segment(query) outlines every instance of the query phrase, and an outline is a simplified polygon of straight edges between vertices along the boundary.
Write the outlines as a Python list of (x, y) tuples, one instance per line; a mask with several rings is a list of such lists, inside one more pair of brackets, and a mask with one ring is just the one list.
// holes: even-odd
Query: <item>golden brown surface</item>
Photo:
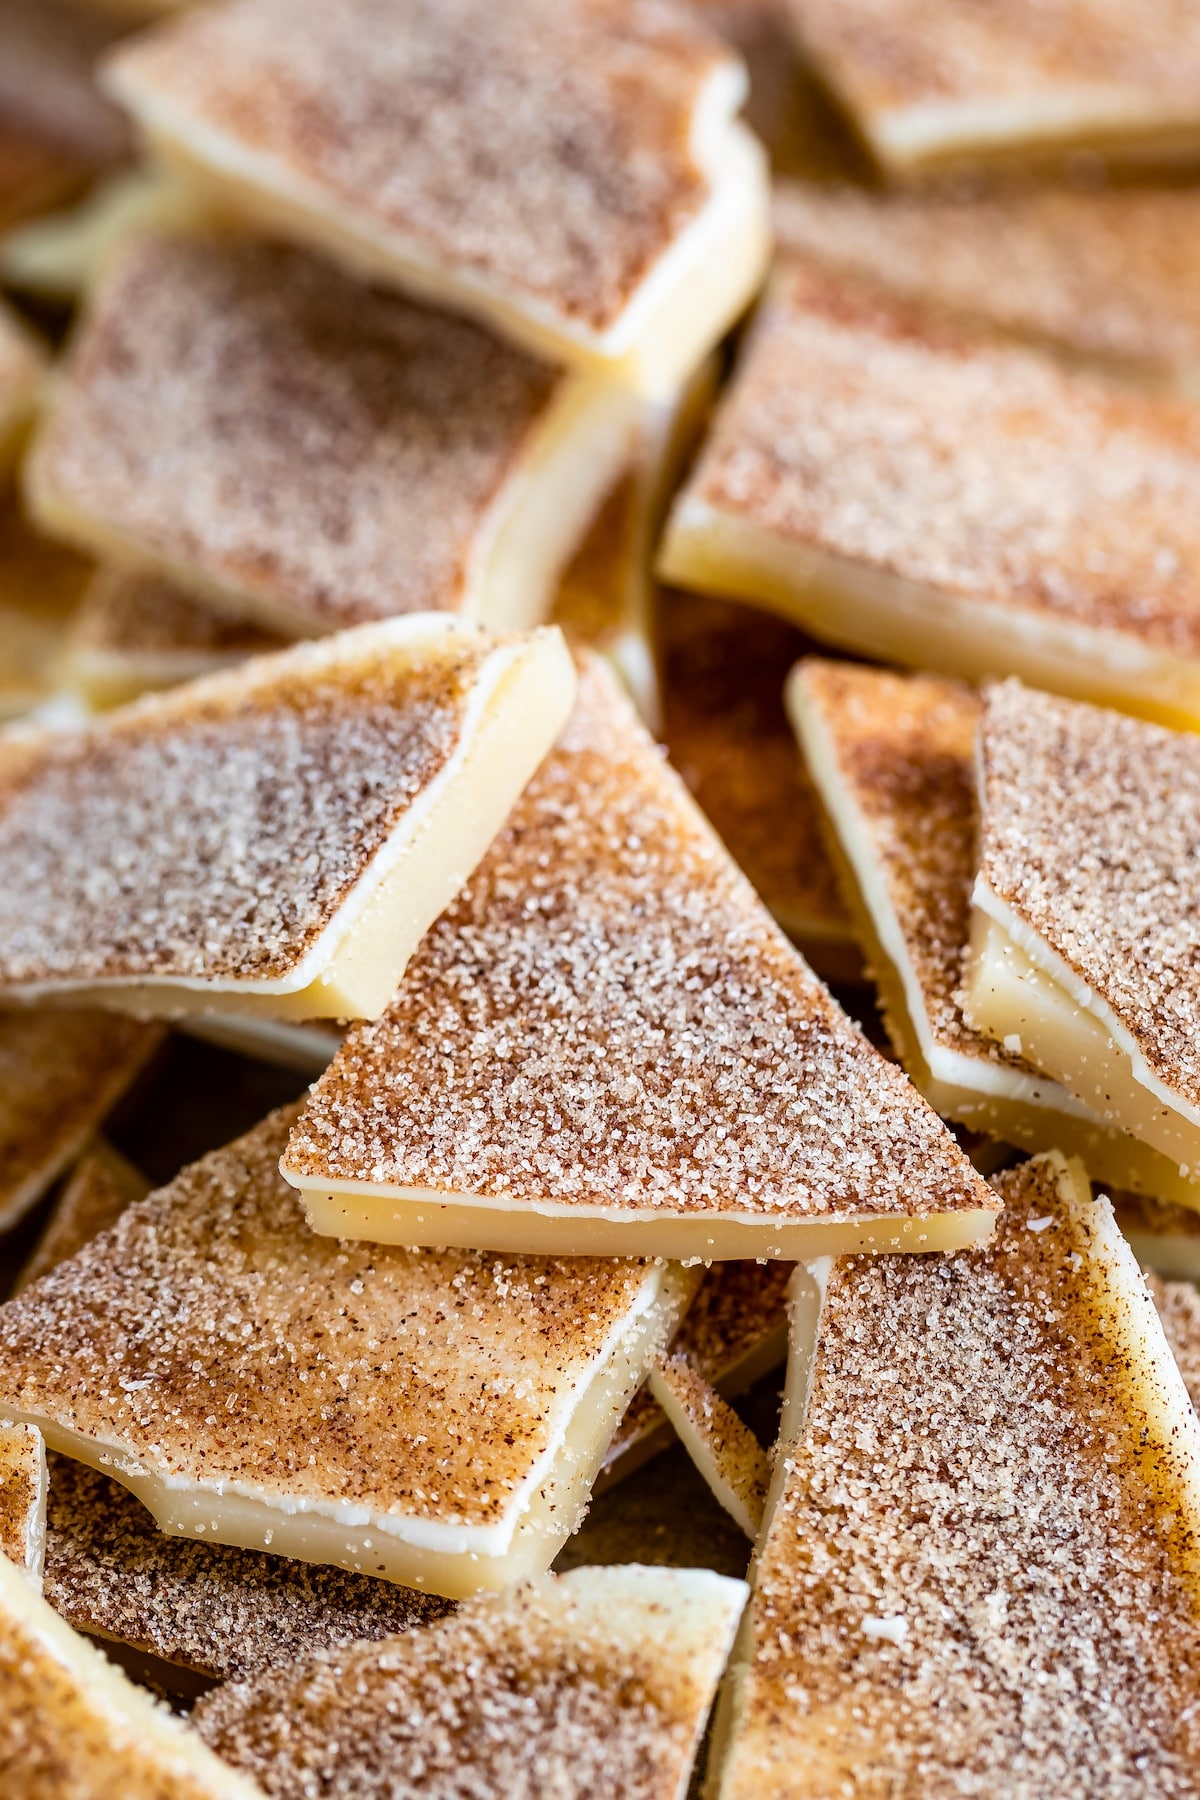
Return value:
[(382, 240), (402, 238), (416, 259), (497, 287), (525, 309), (597, 331), (610, 326), (707, 197), (707, 181), (693, 159), (690, 137), (696, 99), (724, 56), (718, 41), (677, 11), (643, 0), (631, 6), (575, 0), (476, 0), (348, 0), (298, 13), (289, 0), (238, 0), (235, 4), (171, 24), (122, 55), (116, 64), (123, 90), (150, 101), (185, 141), (198, 128), (236, 151), (268, 159), (288, 182), (303, 185), (321, 209), (351, 216)]
[(302, 1180), (353, 1180), (500, 1199), (515, 1209), (547, 1199), (564, 1208), (597, 1203), (680, 1217), (753, 1216), (763, 1222), (873, 1215), (898, 1218), (990, 1206), (989, 1192), (903, 1077), (868, 1045), (772, 923), (599, 663), (584, 664), (576, 712), (474, 878), (418, 948), (394, 1004), (377, 1023), (352, 1029), (293, 1130), (284, 1166)]
[(0, 1421), (0, 1553), (20, 1568), (29, 1569), (46, 1488), (46, 1460), (44, 1446), (38, 1429), (28, 1425), (10, 1424)]
[(257, 1787), (218, 1761), (188, 1727), (154, 1703), (54, 1614), (14, 1566), (0, 1557), (0, 1780), (8, 1800), (93, 1800), (106, 1794), (126, 1800), (256, 1800)]
[[(381, 1646), (361, 1646), (311, 1659), (294, 1672), (225, 1688), (200, 1701), (193, 1718), (207, 1742), (279, 1800), (298, 1800), (315, 1792), (334, 1800), (464, 1800), (491, 1794), (514, 1800), (564, 1800), (589, 1794), (599, 1800), (675, 1800), (683, 1785), (720, 1662), (720, 1640), (737, 1616), (720, 1594), (734, 1586), (707, 1572), (634, 1569), (582, 1569), (470, 1602), (445, 1621)], [(717, 1591), (694, 1622), (673, 1618), (672, 1590), (694, 1582)]]
[(930, 304), (1082, 357), (1131, 368), (1143, 376), (1195, 385), (1200, 371), (1200, 190), (1193, 186), (1119, 187), (1108, 189), (1030, 188), (982, 193), (886, 194), (846, 185), (797, 180), (777, 183), (773, 202), (777, 247), (854, 278), (880, 285), (903, 298)]
[(1194, 1704), (1200, 1619), (1196, 1587), (1195, 1438), (1181, 1391), (1167, 1412), (1188, 1427), (1168, 1438), (1148, 1399), (1158, 1383), (1134, 1347), (1154, 1312), (1126, 1250), (1128, 1285), (1115, 1290), (1085, 1212), (1063, 1210), (1051, 1161), (1043, 1158), (999, 1179), (1006, 1208), (992, 1246), (951, 1256), (846, 1258), (831, 1270), (808, 1410), (758, 1562), (752, 1671), (745, 1693), (740, 1738), (720, 1793), (723, 1800), (792, 1796), (797, 1766), (810, 1796), (935, 1797), (999, 1792), (1016, 1797), (1183, 1796), (1194, 1789), (1200, 1764), (1200, 1714)]
[(52, 1453), (43, 1593), (53, 1608), (77, 1630), (138, 1649), (220, 1680), (242, 1679), (269, 1667), (287, 1668), (315, 1650), (353, 1641), (390, 1637), (443, 1615), (449, 1602), (381, 1580), (336, 1569), (164, 1534), (134, 1495), (99, 1471)]
[(144, 236), (120, 253), (94, 294), (31, 458), (29, 488), (59, 528), (103, 545), (114, 539), (130, 554), (325, 630), (423, 609), (456, 610), (464, 597), (491, 506), (561, 384), (557, 370), (464, 321), (370, 289), (301, 252), (255, 241)]
[(102, 1012), (60, 1011), (0, 1013), (0, 1229), (13, 1225), (59, 1176), (144, 1067), (163, 1038), (160, 1028)]
[(14, 501), (0, 503), (0, 717), (19, 714), (47, 699), (52, 693), (72, 617), (90, 575), (89, 565), (71, 551), (32, 530)]
[(793, 267), (782, 277), (756, 326), (686, 493), (788, 545), (949, 596), (1121, 632), (1147, 644), (1191, 655), (1200, 649), (1200, 555), (1192, 526), (1193, 497), (1200, 477), (1200, 411), (1152, 394), (1061, 367), (1030, 349), (994, 344), (832, 274)]
[(778, 921), (792, 934), (850, 939), (851, 930), (822, 840), (816, 794), (804, 768), (783, 707), (783, 687), (789, 670), (809, 645), (803, 633), (766, 613), (665, 589), (658, 600), (658, 631), (663, 683), (664, 738), (669, 756), (729, 851)]
[(1200, 899), (1200, 739), (1100, 708), (1052, 697), (1010, 681), (987, 688), (981, 727), (981, 817), (980, 875), (1005, 907), (1088, 985), (1134, 1038), (1150, 1069), (1186, 1106), (1200, 1104), (1200, 976), (1195, 951), (1195, 922)]
[(292, 650), (130, 707), (78, 732), (48, 736), (0, 771), (0, 983), (79, 982), (152, 976), (203, 980), (280, 977), (296, 966), (367, 870), (372, 859), (459, 746), (474, 686), (497, 641), (447, 623), (445, 635), (389, 638), (383, 627)]
[[(1088, 137), (1088, 124), (1110, 125), (1117, 143), (1123, 130), (1151, 134), (1167, 121), (1198, 122), (1197, 85), (1200, 80), (1200, 21), (1187, 0), (1141, 0), (1135, 9), (1119, 0), (973, 0), (949, 7), (935, 0), (790, 0), (793, 18), (809, 52), (870, 135), (889, 119), (963, 106), (1005, 105), (1012, 110), (1004, 137), (1040, 139), (1047, 134)], [(952, 113), (946, 134), (971, 139), (970, 125), (955, 126)], [(1069, 122), (1077, 114), (1081, 125), (1072, 133)]]
[(297, 1198), (276, 1171), (294, 1111), (287, 1109), (124, 1212), (114, 1228), (0, 1309), (0, 1416), (5, 1403), (133, 1456), (155, 1475), (206, 1488), (233, 1481), (275, 1505), (309, 1501), (369, 1509), (373, 1515), (478, 1525), (497, 1520), (553, 1442), (569, 1397), (645, 1285), (642, 1263), (409, 1251), (319, 1237), (307, 1230)]
[(114, 35), (116, 25), (95, 8), (62, 0), (0, 0), (0, 226), (55, 202), (124, 159), (131, 147), (129, 129), (120, 111), (102, 96), (91, 75), (95, 60)]
[(70, 1257), (92, 1239), (115, 1224), (127, 1205), (145, 1196), (149, 1183), (109, 1145), (97, 1141), (81, 1158), (64, 1183), (31, 1256), (21, 1270), (17, 1286), (22, 1288)]

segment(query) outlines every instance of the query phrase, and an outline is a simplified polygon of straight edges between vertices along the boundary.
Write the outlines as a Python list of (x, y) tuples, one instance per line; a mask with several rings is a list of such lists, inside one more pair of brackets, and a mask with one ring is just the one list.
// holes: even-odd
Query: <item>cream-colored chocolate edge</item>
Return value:
[[(981, 874), (974, 888), (972, 938), (965, 967), (964, 999), (973, 1027), (990, 1035), (1022, 1029), (1019, 1023), (1006, 1023), (1015, 1007), (1035, 1019), (1030, 1046), (1040, 1062), (1061, 1062), (1049, 1071), (1074, 1092), (1087, 1085), (1104, 1095), (1107, 1116), (1166, 1156), (1189, 1163), (1188, 1173), (1200, 1181), (1200, 1109), (1171, 1090), (1149, 1066), (1133, 1035), (1120, 1023), (1112, 1008), (997, 896)], [(1059, 1057), (1053, 1051), (1060, 1038), (1076, 1038), (1079, 1048), (1069, 1067), (1066, 1045)]]
[(864, 111), (858, 121), (880, 166), (898, 176), (926, 175), (969, 161), (1024, 164), (1043, 155), (1092, 152), (1136, 162), (1194, 155), (1200, 147), (1200, 107), (1167, 114), (1158, 101), (1146, 96), (1139, 104), (1112, 88), (1079, 86), (1073, 93), (934, 102)]
[(182, 119), (116, 57), (107, 65), (106, 86), (136, 117), (151, 148), (164, 164), (203, 197), (225, 198), (253, 222), (321, 248), (362, 275), (398, 284), (427, 301), (469, 313), (534, 352), (579, 367), (589, 366), (650, 396), (672, 395), (749, 303), (764, 277), (770, 252), (770, 207), (765, 155), (752, 135), (733, 117), (744, 98), (745, 72), (734, 59), (717, 68), (696, 98), (692, 150), (710, 182), (709, 198), (663, 253), (609, 327), (597, 332), (542, 301), (507, 290), (473, 270), (438, 260), (424, 245), (342, 205), (335, 206), (318, 183), (299, 176), (279, 159), (250, 150), (208, 123)]
[[(719, 1504), (753, 1542), (763, 1522), (755, 1509), (754, 1496), (735, 1480), (730, 1479), (719, 1448), (688, 1407), (686, 1397), (677, 1384), (669, 1360), (651, 1370), (649, 1381), (650, 1390), (694, 1466)], [(749, 1427), (733, 1414), (729, 1425), (736, 1434), (747, 1462), (758, 1459), (769, 1468), (769, 1459)]]
[(544, 1572), (575, 1525), (610, 1438), (652, 1360), (676, 1330), (697, 1283), (691, 1272), (667, 1266), (650, 1271), (638, 1306), (619, 1321), (586, 1381), (564, 1409), (557, 1441), (525, 1483), (521, 1500), (510, 1504), (491, 1527), (449, 1527), (413, 1518), (369, 1516), (361, 1506), (286, 1507), (222, 1483), (221, 1488), (175, 1484), (153, 1474), (122, 1446), (91, 1439), (57, 1422), (20, 1409), (4, 1408), (5, 1416), (39, 1426), (49, 1447), (98, 1469), (129, 1488), (151, 1512), (165, 1533), (340, 1567), (453, 1599), (503, 1587), (529, 1574)]
[(933, 1043), (925, 1006), (899, 922), (871, 849), (869, 830), (839, 772), (832, 741), (815, 708), (806, 701), (801, 668), (789, 679), (788, 705), (822, 805), (829, 852), (844, 900), (877, 985), (889, 1038), (908, 1076), (937, 1113), (993, 1138), (1037, 1153), (1057, 1149), (1080, 1157), (1095, 1180), (1168, 1200), (1184, 1194), (1183, 1204), (1200, 1204), (1196, 1183), (1181, 1177), (1177, 1163), (1095, 1112), (1057, 1080), (1004, 1068)]
[(286, 1153), (280, 1164), (282, 1175), (300, 1192), (310, 1226), (322, 1235), (384, 1243), (485, 1249), (508, 1253), (662, 1257), (680, 1261), (719, 1261), (765, 1257), (801, 1261), (860, 1250), (919, 1252), (947, 1250), (987, 1240), (993, 1228), (996, 1212), (980, 1207), (923, 1215), (848, 1213), (841, 1217), (779, 1218), (737, 1212), (682, 1214), (659, 1208), (642, 1209), (586, 1205), (516, 1204), (366, 1183), (332, 1182), (290, 1167)]
[(1160, 1233), (1123, 1224), (1118, 1211), (1118, 1223), (1139, 1264), (1166, 1280), (1179, 1280), (1200, 1283), (1200, 1240), (1183, 1234), (1166, 1232)]
[(1133, 634), (1102, 630), (1003, 600), (967, 599), (840, 558), (736, 518), (685, 492), (672, 513), (658, 564), (659, 577), (683, 588), (763, 605), (828, 642), (914, 668), (975, 680), (998, 674), (1016, 674), (1034, 686), (1112, 706), (1179, 727), (1200, 727), (1200, 659), (1152, 645)]
[[(9, 992), (25, 1000), (76, 995), (93, 1004), (155, 1018), (192, 1011), (247, 1012), (279, 1019), (374, 1018), (391, 1002), (419, 939), (466, 882), (569, 716), (575, 693), (575, 669), (560, 631), (545, 626), (523, 642), (500, 646), (490, 654), (469, 699), (456, 752), (406, 811), (349, 895), (287, 977), (261, 981), (221, 977), (207, 979), (152, 978), (15, 986)], [(443, 615), (413, 615), (407, 624), (433, 620), (444, 629), (452, 625)]]
[(196, 1781), (195, 1794), (207, 1793), (215, 1800), (264, 1800), (259, 1789), (208, 1750), (201, 1738), (131, 1681), (95, 1647), (69, 1626), (36, 1592), (16, 1566), (0, 1556), (0, 1615), (14, 1622), (36, 1642), (39, 1651), (65, 1670), (79, 1689), (79, 1699), (73, 1704), (86, 1704), (97, 1721), (107, 1721), (118, 1743), (125, 1740), (138, 1761), (157, 1767), (174, 1788), (174, 1781)]

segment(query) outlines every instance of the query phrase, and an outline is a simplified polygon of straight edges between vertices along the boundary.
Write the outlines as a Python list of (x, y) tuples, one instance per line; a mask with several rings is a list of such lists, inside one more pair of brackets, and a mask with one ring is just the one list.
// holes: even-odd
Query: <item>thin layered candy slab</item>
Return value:
[(192, 1729), (166, 1711), (56, 1615), (16, 1565), (0, 1555), (0, 1764), (9, 1793), (24, 1800), (92, 1800), (100, 1793), (120, 1794), (123, 1800), (263, 1800), (257, 1784), (218, 1759)]
[(777, 253), (797, 257), (981, 325), (1161, 386), (1194, 395), (1200, 384), (1200, 194), (1194, 185), (1016, 186), (964, 193), (955, 185), (928, 193), (888, 193), (838, 182), (794, 178), (778, 183), (772, 197)]
[(936, 1111), (994, 1139), (1036, 1150), (1058, 1148), (1081, 1157), (1093, 1178), (1161, 1198), (1169, 1195), (1194, 1204), (1200, 1195), (1197, 1178), (1116, 1125), (1021, 1054), (1025, 1040), (1015, 1032), (1000, 1043), (967, 1025), (960, 998), (964, 959), (971, 933), (970, 895), (976, 869), (978, 810), (975, 789), (975, 745), (982, 707), (976, 694), (961, 684), (933, 676), (905, 676), (867, 667), (808, 659), (795, 670), (789, 685), (789, 705), (831, 829), (847, 891), (878, 985), (889, 1035), (906, 1070)]
[(352, 1245), (313, 1235), (276, 1167), (294, 1114), (284, 1111), (123, 1213), (116, 1226), (0, 1309), (0, 1415), (40, 1422), (50, 1447), (102, 1469), (134, 1491), (169, 1533), (332, 1565), (455, 1597), (546, 1568), (573, 1527), (621, 1413), (687, 1307), (695, 1278), (662, 1263), (507, 1259), (476, 1252), (425, 1252)]
[(970, 679), (1013, 673), (1033, 684), (1181, 723), (1200, 719), (1200, 564), (1190, 518), (1200, 462), (1200, 411), (1177, 399), (1075, 368), (1030, 347), (1006, 343), (837, 270), (786, 265), (758, 319), (692, 476), (675, 504), (659, 563), (662, 575), (682, 586), (771, 606), (827, 641), (881, 660)]
[(377, 290), (299, 250), (240, 237), (167, 232), (137, 234), (105, 260), (26, 471), (27, 493), (44, 526), (104, 559), (162, 575), (277, 630), (305, 636), (425, 609), (450, 611), (501, 628), (535, 625), (549, 612), (558, 576), (631, 454), (640, 407), (610, 382), (568, 372), (460, 318)]
[(0, 988), (10, 1000), (85, 995), (96, 1004), (159, 1014), (251, 1011), (284, 1018), (371, 1016), (392, 996), (410, 950), (478, 861), (569, 710), (575, 682), (570, 659), (557, 630), (500, 640), (441, 615), (418, 615), (337, 635), (141, 701), (79, 732), (48, 734), (15, 747), (0, 768)]
[(591, 368), (661, 395), (675, 392), (743, 309), (761, 280), (768, 244), (766, 165), (755, 141), (735, 117), (745, 91), (745, 70), (714, 35), (679, 11), (642, 0), (633, 8), (584, 0), (521, 0), (498, 9), (487, 0), (360, 0), (298, 13), (283, 0), (237, 0), (164, 26), (110, 58), (107, 80), (164, 159), (228, 206), (415, 293), (471, 314), (556, 360)]
[(307, 1101), (281, 1165), (318, 1231), (380, 1242), (476, 1245), (511, 1250), (714, 1259), (812, 1254), (832, 1245), (933, 1248), (975, 1240), (989, 1232), (995, 1199), (905, 1077), (868, 1044), (778, 930), (602, 666), (585, 662), (575, 713), (480, 870), (424, 942), (392, 1004), (377, 1024), (352, 1032)]
[(947, 1257), (842, 1259), (826, 1269), (816, 1346), (798, 1317), (792, 1374), (794, 1413), (756, 1560), (753, 1601), (721, 1707), (710, 1792), (727, 1800), (795, 1795), (797, 1769), (813, 1798), (1001, 1791), (1016, 1796), (1183, 1795), (1196, 1783), (1200, 1755), (1195, 1695), (1200, 1627), (1200, 1429), (1144, 1281), (1104, 1199), (1093, 1201), (1079, 1166), (1053, 1155), (999, 1178), (1005, 1209), (991, 1245)]
[(0, 1012), (0, 1230), (12, 1228), (83, 1152), (91, 1135), (143, 1071), (163, 1039), (159, 1028), (99, 1011), (48, 1010)]
[(200, 1734), (231, 1766), (251, 1775), (274, 1800), (299, 1800), (315, 1791), (340, 1800), (457, 1800), (458, 1796), (499, 1794), (525, 1800), (544, 1794), (566, 1800), (676, 1800), (685, 1793), (708, 1707), (744, 1603), (745, 1584), (705, 1570), (626, 1566), (580, 1568), (469, 1602), (448, 1620), (381, 1645), (356, 1646), (306, 1661), (292, 1670), (229, 1686), (202, 1700), (194, 1716)]
[[(964, 989), (966, 1017), (995, 1041), (1019, 1036), (1025, 1054), (1087, 1105), (1177, 1165), (1185, 1182), (1200, 1170), (1200, 986), (1195, 957), (1195, 917), (1200, 885), (1200, 739), (1103, 709), (1034, 692), (1015, 681), (992, 685), (985, 694), (978, 749), (980, 843)], [(1168, 1197), (1196, 1204), (1182, 1188)]]
[(1117, 0), (1008, 0), (986, 6), (946, 7), (920, 0), (789, 0), (792, 17), (805, 51), (850, 113), (884, 171), (893, 178), (908, 178), (950, 166), (1028, 161), (1051, 152), (1103, 151), (1121, 161), (1194, 155), (1200, 136), (1196, 89), (1200, 66), (1200, 25), (1185, 0), (1149, 0), (1132, 11)]
[(39, 1429), (29, 1424), (0, 1421), (0, 1553), (18, 1568), (24, 1570), (36, 1588), (42, 1586), (46, 1533), (48, 1475), (45, 1445)]

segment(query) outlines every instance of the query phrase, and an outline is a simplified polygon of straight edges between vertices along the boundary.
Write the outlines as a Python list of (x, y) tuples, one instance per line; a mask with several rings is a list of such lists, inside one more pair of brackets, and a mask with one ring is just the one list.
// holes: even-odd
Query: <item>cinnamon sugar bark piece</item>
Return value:
[(960, 998), (963, 962), (971, 931), (970, 895), (976, 867), (978, 812), (975, 791), (975, 745), (981, 710), (978, 695), (961, 684), (932, 676), (906, 676), (866, 667), (808, 659), (797, 668), (789, 684), (789, 705), (837, 847), (838, 862), (877, 982), (889, 1036), (907, 1072), (936, 1111), (1000, 1142), (1079, 1155), (1094, 1179), (1193, 1204), (1200, 1199), (1200, 1172), (1181, 1174), (1178, 1163), (1123, 1131), (1029, 1061), (1019, 1032), (1000, 1044), (967, 1025)]
[(671, 1265), (358, 1246), (313, 1235), (277, 1167), (295, 1111), (281, 1112), (124, 1212), (115, 1227), (0, 1308), (0, 1415), (41, 1423), (49, 1447), (101, 1468), (139, 1496), (169, 1533), (315, 1561), (456, 1598), (546, 1568), (572, 1529), (623, 1409), (679, 1323), (696, 1279)]
[(285, 1019), (372, 1016), (391, 998), (412, 947), (475, 865), (569, 711), (575, 676), (560, 634), (551, 628), (501, 640), (439, 614), (383, 622), (249, 663), (135, 704), (75, 733), (46, 734), (14, 747), (0, 771), (0, 990), (10, 998), (74, 995), (104, 1005), (152, 1014), (249, 1011)]
[(794, 1795), (797, 1768), (813, 1798), (1002, 1791), (1015, 1796), (1184, 1795), (1200, 1770), (1200, 1723), (1194, 1701), (1200, 1630), (1200, 1429), (1144, 1281), (1104, 1199), (1093, 1201), (1078, 1165), (1051, 1155), (999, 1178), (1005, 1209), (991, 1245), (938, 1258), (845, 1258), (828, 1269), (814, 1350), (809, 1308), (794, 1333), (790, 1420), (753, 1576), (754, 1596), (719, 1713), (710, 1792), (724, 1800)]
[(774, 924), (598, 660), (584, 663), (576, 711), (479, 871), (424, 942), (391, 1006), (376, 1024), (352, 1031), (307, 1101), (281, 1165), (316, 1229), (339, 1237), (593, 1255), (640, 1254), (720, 1260), (751, 1256), (791, 1258), (833, 1246), (940, 1248), (988, 1235), (996, 1200), (914, 1088), (866, 1042)]
[(1029, 161), (1048, 152), (1102, 151), (1121, 161), (1191, 157), (1200, 143), (1200, 110), (1196, 98), (1200, 66), (1200, 24), (1185, 0), (1147, 0), (1133, 12), (1119, 0), (1004, 0), (982, 7), (944, 7), (931, 0), (790, 0), (791, 13), (804, 50), (844, 104), (886, 173), (897, 180), (953, 166)]
[(44, 526), (106, 560), (158, 573), (274, 630), (310, 635), (399, 614), (442, 609), (504, 630), (536, 624), (549, 612), (558, 576), (629, 458), (641, 407), (632, 396), (593, 376), (565, 371), (461, 318), (379, 291), (296, 249), (215, 233), (138, 233), (104, 264), (25, 471), (28, 497)]
[(570, 0), (350, 0), (298, 14), (283, 0), (237, 0), (168, 24), (115, 54), (108, 63), (108, 87), (128, 106), (160, 155), (198, 186), (253, 219), (426, 298), (473, 315), (544, 355), (669, 396), (705, 358), (755, 293), (766, 263), (768, 198), (763, 153), (735, 116), (745, 93), (745, 69), (716, 37), (679, 10), (643, 0), (635, 7)]
[(885, 661), (971, 679), (1013, 672), (1031, 683), (1184, 724), (1200, 720), (1200, 566), (1192, 526), (1192, 496), (1200, 475), (1200, 408), (1075, 368), (1030, 347), (1004, 343), (841, 272), (787, 264), (754, 326), (705, 448), (674, 507), (658, 565), (665, 580), (769, 606), (829, 642)]
[(963, 1005), (969, 1024), (996, 1041), (1019, 1036), (1025, 1054), (1084, 1103), (1179, 1167), (1180, 1186), (1166, 1197), (1196, 1206), (1185, 1184), (1200, 1172), (1200, 989), (1194, 950), (1194, 925), (1200, 880), (1200, 739), (1111, 711), (1041, 694), (1010, 680), (986, 689), (978, 739), (980, 837)]
[(450, 1800), (467, 1794), (552, 1795), (561, 1800), (675, 1800), (685, 1792), (707, 1711), (744, 1602), (746, 1585), (710, 1571), (628, 1566), (578, 1569), (467, 1603), (451, 1619), (383, 1645), (357, 1646), (308, 1660), (297, 1669), (230, 1686), (202, 1699), (193, 1717), (202, 1736), (232, 1766), (252, 1775), (274, 1800), (300, 1800), (315, 1789), (336, 1800)]

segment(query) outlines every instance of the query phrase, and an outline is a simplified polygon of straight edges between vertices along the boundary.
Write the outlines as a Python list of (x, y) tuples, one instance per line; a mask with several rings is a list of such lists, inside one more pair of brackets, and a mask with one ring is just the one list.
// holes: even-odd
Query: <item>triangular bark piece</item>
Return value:
[(318, 1231), (382, 1241), (715, 1259), (812, 1254), (855, 1247), (936, 1249), (976, 1240), (989, 1232), (995, 1198), (906, 1079), (871, 1047), (780, 933), (600, 664), (585, 665), (577, 711), (478, 873), (423, 943), (394, 1002), (378, 1024), (352, 1032), (311, 1095), (282, 1162)]

